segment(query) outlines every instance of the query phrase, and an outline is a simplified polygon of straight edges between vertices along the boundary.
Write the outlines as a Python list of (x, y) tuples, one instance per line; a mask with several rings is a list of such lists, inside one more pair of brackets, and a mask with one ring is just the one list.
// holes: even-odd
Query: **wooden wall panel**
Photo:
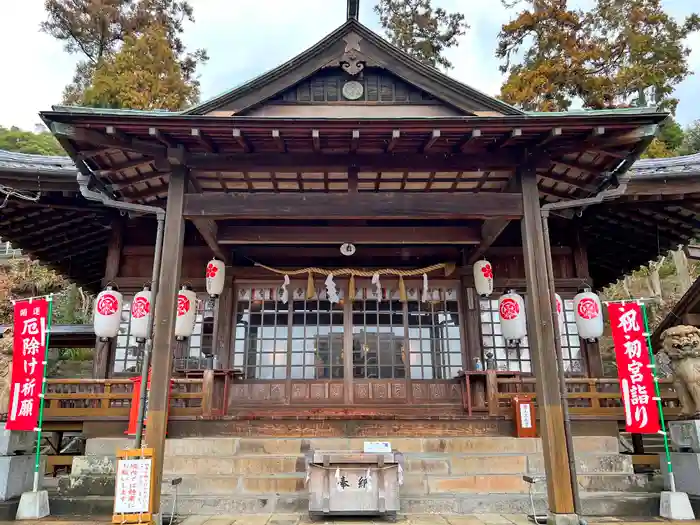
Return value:
[(430, 380), (412, 380), (412, 395), (413, 403), (418, 404), (441, 404), (448, 403), (452, 404), (461, 402), (462, 398), (462, 393), (459, 381), (455, 380), (429, 381)]

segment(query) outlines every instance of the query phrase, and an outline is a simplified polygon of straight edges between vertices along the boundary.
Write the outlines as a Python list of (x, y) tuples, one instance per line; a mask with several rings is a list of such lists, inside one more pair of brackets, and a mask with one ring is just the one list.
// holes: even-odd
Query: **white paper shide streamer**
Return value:
[(283, 304), (287, 304), (288, 302), (289, 296), (288, 287), (290, 283), (290, 279), (288, 275), (285, 274), (284, 277), (283, 284), (281, 288), (282, 289), (281, 300)]
[(427, 302), (429, 299), (428, 288), (429, 284), (428, 281), (428, 277), (426, 273), (424, 273), (423, 276), (423, 287), (422, 291), (421, 300), (423, 302)]
[(382, 291), (381, 286), (380, 277), (379, 273), (374, 273), (372, 277), (371, 282), (376, 287), (375, 290), (375, 294), (377, 299), (380, 300), (382, 299)]
[(371, 492), (372, 488), (372, 480), (371, 471), (369, 467), (366, 471), (365, 475), (366, 479), (365, 490), (367, 492)]
[(341, 476), (339, 468), (339, 466), (336, 470), (335, 474), (335, 478), (337, 489), (337, 490), (341, 492), (345, 490), (344, 489), (342, 482), (341, 484)]
[(329, 273), (325, 281), (326, 291), (327, 296), (328, 300), (332, 303), (339, 303), (339, 296), (337, 290), (336, 284), (334, 282), (332, 273)]

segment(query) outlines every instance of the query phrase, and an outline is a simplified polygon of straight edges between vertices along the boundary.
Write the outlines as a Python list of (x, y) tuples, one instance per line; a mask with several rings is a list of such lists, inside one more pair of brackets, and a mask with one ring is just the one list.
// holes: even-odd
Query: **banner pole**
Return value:
[(39, 411), (37, 433), (37, 439), (35, 459), (35, 467), (33, 485), (33, 492), (39, 492), (40, 470), (40, 459), (42, 432), (44, 403), (44, 399), (46, 391), (49, 348), (53, 301), (53, 295), (47, 296), (48, 306), (45, 346), (43, 361), (43, 369), (41, 391), (39, 405)]
[(673, 472), (666, 427), (661, 398), (661, 394), (656, 371), (656, 366), (651, 341), (646, 305), (640, 301), (639, 303), (643, 314), (645, 334), (650, 359), (651, 369), (655, 387), (655, 394), (657, 399), (659, 414), (664, 442), (665, 455), (667, 464), (669, 484), (671, 492), (676, 492), (674, 473)]

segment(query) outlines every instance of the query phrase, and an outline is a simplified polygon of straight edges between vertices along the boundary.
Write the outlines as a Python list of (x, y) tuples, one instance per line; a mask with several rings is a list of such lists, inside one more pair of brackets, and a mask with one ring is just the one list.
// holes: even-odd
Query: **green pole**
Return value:
[(48, 311), (46, 325), (46, 330), (45, 349), (43, 361), (43, 369), (41, 391), (39, 406), (36, 452), (35, 457), (35, 467), (33, 485), (33, 491), (37, 493), (39, 489), (40, 471), (40, 459), (42, 432), (44, 404), (44, 397), (46, 392), (48, 359), (49, 346), (51, 326), (53, 295), (47, 296), (48, 304)]
[(664, 441), (664, 445), (670, 489), (672, 492), (676, 492), (675, 482), (669, 448), (668, 439), (660, 391), (653, 350), (652, 349), (646, 305), (642, 302), (639, 302), (644, 320), (645, 337), (646, 337), (650, 360), (651, 367), (655, 388), (655, 394), (657, 399), (659, 414)]

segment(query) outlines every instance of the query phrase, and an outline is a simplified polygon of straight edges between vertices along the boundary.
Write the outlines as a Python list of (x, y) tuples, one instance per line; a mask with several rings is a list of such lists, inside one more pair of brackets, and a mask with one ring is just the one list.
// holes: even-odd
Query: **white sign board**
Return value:
[(119, 460), (117, 471), (114, 510), (114, 514), (136, 514), (149, 512), (152, 465), (152, 459), (148, 458), (147, 459)]
[(364, 453), (391, 453), (391, 447), (390, 442), (364, 442)]
[(522, 428), (526, 428), (527, 429), (532, 428), (532, 420), (531, 405), (528, 403), (524, 403), (519, 405), (521, 420), (521, 424)]

